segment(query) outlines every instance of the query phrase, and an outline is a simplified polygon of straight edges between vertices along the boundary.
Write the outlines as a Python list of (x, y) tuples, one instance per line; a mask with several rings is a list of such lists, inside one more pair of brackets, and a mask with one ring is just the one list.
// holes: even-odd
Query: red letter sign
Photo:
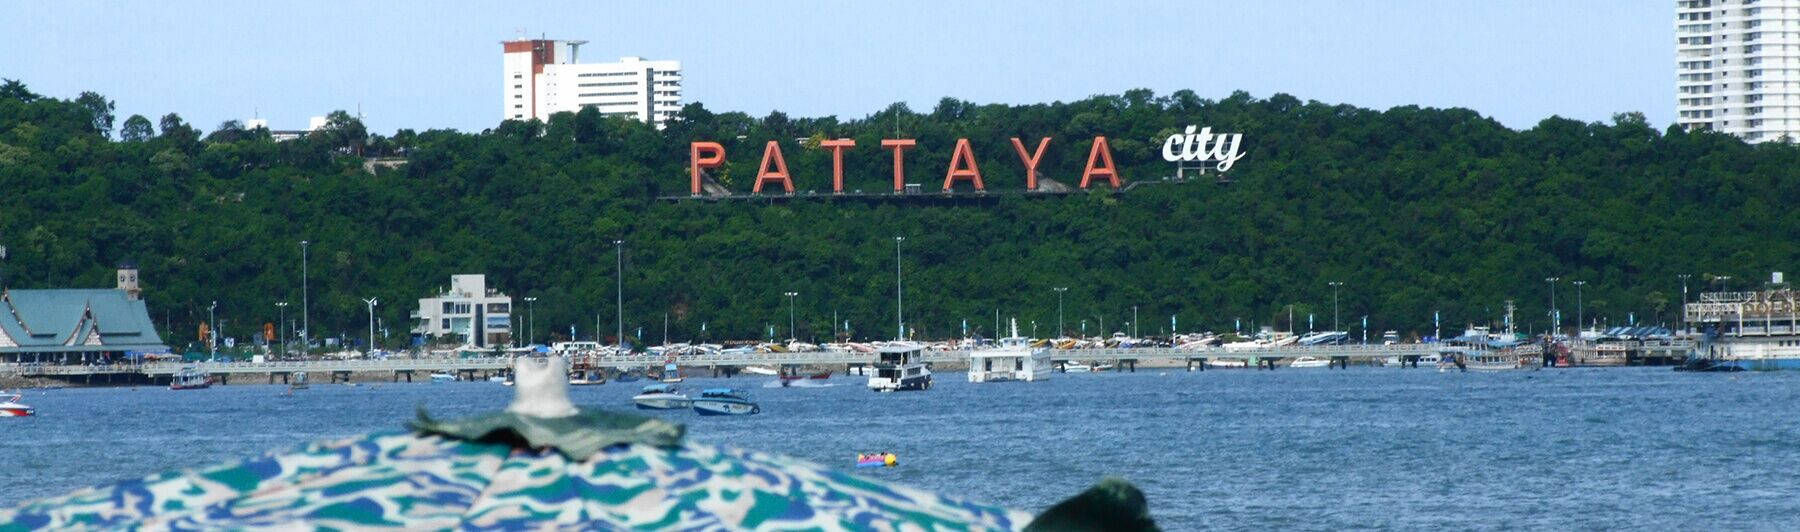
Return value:
[(714, 142), (691, 142), (690, 150), (691, 195), (697, 196), (701, 194), (701, 174), (703, 169), (718, 167), (725, 161), (725, 153), (722, 145)]
[[(1080, 186), (1083, 189), (1088, 189), (1091, 178), (1098, 177), (1106, 178), (1115, 190), (1121, 187), (1119, 177), (1105, 136), (1097, 136), (1094, 140)], [(1096, 167), (1097, 160), (1103, 160), (1104, 164)]]
[[(765, 183), (771, 181), (782, 184), (786, 192), (790, 194), (794, 193), (794, 186), (789, 174), (783, 157), (776, 141), (769, 141), (766, 146), (759, 172), (753, 187), (753, 193), (760, 193)], [(771, 161), (774, 165), (776, 170), (770, 171)]]
[[(943, 186), (945, 192), (951, 191), (953, 183), (959, 179), (967, 179), (972, 180), (976, 191), (985, 191), (978, 166), (972, 152), (969, 141), (965, 138), (958, 138)], [(967, 168), (959, 168), (962, 162), (966, 162)]]
[(1013, 137), (1011, 141), (1024, 166), (1026, 177), (1026, 191), (1033, 191), (1037, 190), (1037, 174), (1036, 170), (1051, 138), (1043, 136), (1034, 153), (1028, 157), (1019, 138)]
[(912, 139), (883, 139), (881, 145), (885, 148), (891, 148), (894, 153), (893, 157), (894, 163), (894, 179), (893, 186), (896, 193), (902, 192), (904, 184), (904, 175), (903, 154), (904, 150), (916, 146), (916, 141)]
[(841, 194), (843, 191), (843, 152), (847, 149), (855, 146), (855, 140), (846, 138), (844, 139), (824, 140), (820, 142), (820, 146), (831, 151), (833, 160), (833, 192)]

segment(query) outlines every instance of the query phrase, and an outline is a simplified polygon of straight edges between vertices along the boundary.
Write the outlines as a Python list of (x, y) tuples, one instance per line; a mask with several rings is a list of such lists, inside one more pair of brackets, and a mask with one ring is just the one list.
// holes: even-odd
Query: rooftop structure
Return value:
[(593, 107), (605, 115), (623, 116), (661, 126), (680, 109), (681, 64), (672, 60), (646, 60), (640, 57), (622, 57), (617, 63), (577, 63), (579, 49), (587, 40), (537, 40), (503, 41), (503, 120), (546, 119), (555, 112), (577, 112), (584, 107)]
[(503, 346), (511, 343), (511, 297), (486, 286), (485, 275), (477, 274), (452, 275), (450, 288), (435, 297), (419, 299), (419, 308), (410, 315), (417, 322), (411, 333), (420, 340), (453, 335), (460, 337), (468, 345), (479, 347)]
[(99, 363), (124, 360), (140, 353), (161, 353), (169, 350), (160, 338), (141, 299), (136, 267), (125, 265), (119, 269), (117, 288), (111, 289), (54, 289), (8, 290), (0, 294), (0, 362)]

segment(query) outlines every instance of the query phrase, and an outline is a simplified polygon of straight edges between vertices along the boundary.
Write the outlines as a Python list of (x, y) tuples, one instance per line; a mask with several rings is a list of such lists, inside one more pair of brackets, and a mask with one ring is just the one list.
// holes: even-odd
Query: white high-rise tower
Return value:
[(680, 109), (681, 66), (679, 60), (653, 61), (637, 57), (625, 57), (614, 63), (577, 63), (579, 48), (588, 41), (556, 40), (517, 40), (503, 42), (503, 120), (548, 119), (551, 114), (565, 111), (576, 112), (585, 107), (596, 107), (601, 114), (625, 116), (660, 126)]
[(1675, 12), (1677, 124), (1691, 130), (1708, 129), (1736, 135), (1751, 143), (1784, 139), (1800, 140), (1800, 0), (1677, 0)]

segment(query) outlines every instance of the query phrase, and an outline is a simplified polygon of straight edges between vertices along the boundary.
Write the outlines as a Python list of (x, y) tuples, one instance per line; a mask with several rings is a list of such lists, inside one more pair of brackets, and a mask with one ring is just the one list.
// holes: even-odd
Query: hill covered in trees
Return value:
[[(1066, 327), (1123, 330), (1137, 307), (1142, 334), (1163, 333), (1174, 315), (1183, 331), (1269, 324), (1285, 329), (1290, 304), (1302, 331), (1310, 312), (1321, 330), (1331, 325), (1332, 281), (1340, 281), (1344, 327), (1366, 314), (1373, 328), (1430, 334), (1433, 311), (1441, 311), (1446, 328), (1498, 321), (1506, 299), (1517, 300), (1521, 327), (1545, 327), (1550, 275), (1563, 278), (1556, 294), (1567, 323), (1576, 316), (1571, 280), (1583, 280), (1587, 317), (1675, 320), (1685, 273), (1696, 292), (1717, 275), (1744, 289), (1800, 258), (1800, 147), (1781, 144), (1748, 145), (1726, 135), (1657, 130), (1633, 113), (1603, 124), (1552, 118), (1519, 132), (1469, 110), (1399, 107), (1385, 111), (1239, 93), (1214, 101), (1185, 90), (1161, 97), (1144, 90), (1034, 106), (981, 105), (947, 98), (924, 114), (897, 105), (856, 120), (715, 113), (692, 103), (664, 130), (588, 111), (529, 122), (509, 121), (479, 133), (433, 130), (371, 135), (352, 116), (336, 112), (326, 130), (282, 143), (230, 121), (206, 133), (170, 114), (156, 121), (130, 116), (115, 129), (111, 102), (91, 92), (69, 101), (40, 96), (15, 80), (0, 87), (0, 265), (10, 287), (109, 286), (116, 262), (139, 264), (152, 314), (184, 342), (215, 299), (228, 335), (246, 337), (277, 315), (276, 301), (300, 302), (301, 240), (310, 240), (314, 335), (362, 334), (366, 297), (377, 297), (394, 342), (405, 336), (408, 312), (457, 273), (487, 273), (491, 284), (517, 297), (534, 296), (538, 337), (614, 328), (614, 239), (624, 239), (626, 328), (659, 342), (665, 312), (674, 338), (758, 338), (785, 335), (788, 291), (795, 291), (802, 338), (826, 338), (834, 311), (862, 339), (893, 335), (894, 236), (905, 236), (906, 316), (921, 337), (991, 330), (995, 309), (1046, 336), (1056, 333), (1057, 287), (1066, 287)], [(658, 200), (687, 194), (690, 141), (721, 141), (730, 160), (713, 175), (735, 191), (748, 192), (766, 141), (778, 141), (802, 190), (830, 190), (831, 159), (818, 140), (853, 137), (858, 145), (845, 156), (846, 189), (876, 191), (891, 188), (891, 152), (879, 148), (881, 138), (918, 139), (907, 157), (908, 181), (938, 188), (957, 138), (969, 138), (989, 190), (1021, 190), (1025, 179), (1009, 138), (1054, 137), (1040, 169), (1049, 179), (1076, 184), (1094, 136), (1106, 136), (1126, 181), (1154, 181), (1172, 172), (1160, 155), (1162, 139), (1190, 124), (1243, 133), (1246, 156), (1230, 173), (1235, 182), (1146, 186), (1115, 195), (1102, 186), (1086, 193), (931, 202), (811, 199), (711, 202)], [(405, 156), (408, 165), (370, 175), (361, 168), (364, 156)], [(526, 328), (528, 305), (519, 303), (515, 325)]]

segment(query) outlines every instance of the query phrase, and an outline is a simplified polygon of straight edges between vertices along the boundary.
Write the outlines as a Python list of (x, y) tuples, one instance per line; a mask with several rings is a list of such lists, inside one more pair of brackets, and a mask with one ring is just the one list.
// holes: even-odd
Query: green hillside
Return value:
[[(665, 312), (676, 339), (696, 337), (704, 323), (712, 340), (786, 335), (786, 291), (796, 291), (801, 337), (827, 338), (834, 311), (864, 339), (893, 335), (894, 236), (905, 236), (906, 314), (922, 337), (957, 335), (963, 320), (986, 334), (996, 311), (1054, 335), (1057, 286), (1066, 286), (1067, 328), (1122, 330), (1137, 306), (1143, 335), (1162, 333), (1175, 314), (1183, 331), (1286, 324), (1287, 308), (1330, 327), (1333, 280), (1345, 282), (1340, 301), (1345, 326), (1367, 313), (1373, 328), (1430, 334), (1432, 311), (1441, 311), (1446, 328), (1499, 319), (1506, 299), (1517, 299), (1522, 326), (1545, 327), (1549, 276), (1583, 280), (1586, 315), (1673, 321), (1681, 298), (1679, 274), (1692, 274), (1696, 293), (1722, 274), (1737, 288), (1757, 287), (1771, 269), (1794, 271), (1800, 250), (1800, 149), (1784, 144), (1749, 145), (1722, 134), (1658, 131), (1634, 113), (1604, 125), (1552, 118), (1519, 132), (1470, 110), (1400, 107), (1385, 111), (1239, 93), (1215, 101), (1184, 91), (1160, 97), (1146, 91), (1027, 106), (982, 105), (946, 98), (926, 114), (897, 105), (855, 120), (714, 113), (693, 103), (665, 130), (590, 112), (557, 115), (547, 122), (507, 122), (481, 133), (401, 130), (391, 137), (368, 134), (354, 118), (339, 112), (328, 130), (280, 143), (229, 122), (207, 133), (169, 117), (116, 121), (104, 96), (53, 100), (12, 81), (0, 88), (0, 242), (9, 252), (0, 266), (10, 287), (111, 286), (113, 265), (127, 259), (140, 265), (152, 314), (186, 342), (215, 299), (228, 335), (246, 336), (277, 315), (276, 300), (300, 304), (300, 240), (309, 240), (314, 334), (364, 334), (364, 297), (380, 297), (379, 313), (399, 342), (416, 299), (438, 291), (456, 273), (487, 273), (490, 285), (516, 296), (535, 296), (538, 337), (613, 328), (614, 239), (625, 239), (626, 325), (659, 342)], [(1076, 185), (1093, 136), (1106, 135), (1126, 181), (1153, 181), (1172, 172), (1160, 154), (1162, 139), (1190, 124), (1243, 134), (1247, 156), (1229, 173), (1235, 182), (1140, 186), (1130, 191), (949, 201), (827, 200), (708, 202), (658, 200), (687, 194), (689, 141), (720, 141), (731, 161), (714, 174), (735, 191), (748, 192), (766, 140), (778, 140), (801, 190), (830, 190), (830, 153), (803, 145), (822, 138), (856, 138), (846, 158), (847, 189), (877, 191), (891, 187), (891, 153), (878, 147), (881, 138), (915, 138), (921, 146), (907, 154), (908, 181), (939, 187), (956, 138), (969, 137), (990, 190), (1016, 192), (1025, 182), (1009, 138), (1054, 137), (1040, 169), (1052, 180)], [(370, 176), (361, 156), (404, 156), (409, 164)], [(1576, 320), (1572, 285), (1556, 290), (1567, 323)]]

